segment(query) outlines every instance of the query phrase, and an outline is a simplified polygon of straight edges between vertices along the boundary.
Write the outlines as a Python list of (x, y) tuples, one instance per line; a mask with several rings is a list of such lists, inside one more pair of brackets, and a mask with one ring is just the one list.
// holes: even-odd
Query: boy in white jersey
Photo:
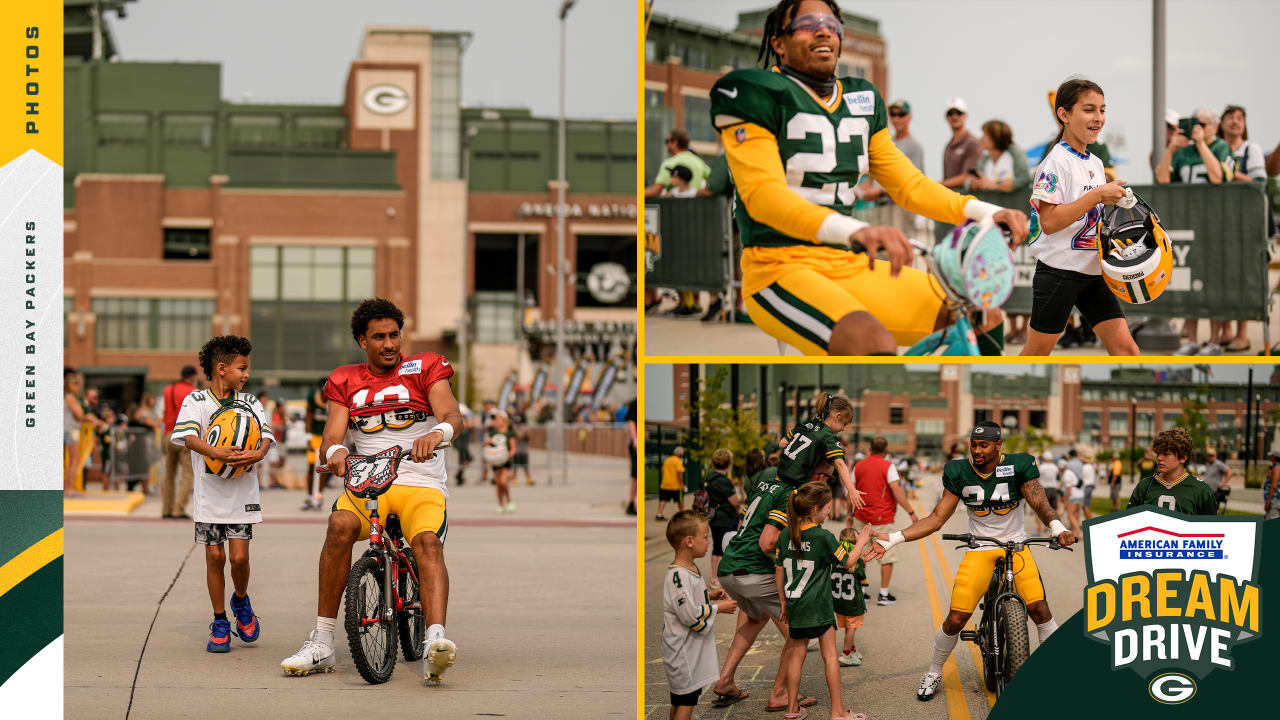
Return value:
[(675, 559), (668, 569), (663, 582), (664, 624), (661, 639), (663, 661), (668, 680), (671, 704), (670, 720), (689, 720), (703, 688), (717, 680), (720, 672), (715, 646), (714, 619), (717, 613), (733, 613), (738, 605), (721, 589), (708, 594), (705, 583), (695, 563), (695, 559), (706, 556), (710, 545), (710, 530), (706, 515), (694, 510), (684, 510), (677, 513), (668, 524), (666, 535), (675, 552)]
[[(249, 549), (253, 525), (262, 521), (256, 465), (275, 441), (264, 410), (256, 396), (239, 392), (249, 377), (249, 357), (252, 347), (247, 338), (227, 335), (208, 340), (199, 353), (200, 366), (211, 383), (209, 389), (193, 391), (182, 402), (170, 440), (173, 444), (189, 448), (195, 478), (194, 501), (195, 542), (205, 545), (206, 577), (214, 615), (207, 652), (229, 652), (231, 625), (226, 615), (224, 569), (229, 553), (234, 591), (230, 604), (236, 617), (236, 634), (247, 644), (259, 638), (260, 626), (246, 591), (250, 574)], [(233, 405), (253, 413), (260, 428), (259, 437), (253, 438), (253, 422), (234, 409), (218, 412)]]
[(1048, 355), (1064, 331), (1074, 305), (1111, 355), (1136, 355), (1140, 352), (1130, 333), (1117, 297), (1110, 291), (1102, 277), (1097, 246), (1104, 204), (1114, 204), (1125, 196), (1124, 181), (1106, 182), (1102, 160), (1088, 152), (1087, 146), (1096, 140), (1105, 122), (1105, 104), (1101, 87), (1087, 80), (1072, 78), (1063, 83), (1057, 91), (1055, 113), (1062, 126), (1057, 142), (1052, 143), (1037, 171), (1031, 199), (1033, 210), (1028, 248), (1037, 261), (1033, 282), (1033, 303), (1027, 341), (1021, 355)]

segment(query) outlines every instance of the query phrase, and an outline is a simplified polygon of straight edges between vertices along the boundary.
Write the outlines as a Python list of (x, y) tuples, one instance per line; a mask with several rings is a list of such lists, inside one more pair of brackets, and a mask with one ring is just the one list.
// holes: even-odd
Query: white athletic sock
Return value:
[(336, 618), (329, 618), (317, 616), (316, 623), (316, 635), (315, 640), (330, 647), (333, 647), (333, 638), (336, 627)]
[(940, 626), (936, 634), (933, 657), (929, 671), (941, 675), (943, 666), (957, 643), (959, 633), (952, 635), (946, 634)]
[(426, 642), (431, 642), (437, 639), (443, 638), (445, 634), (444, 626), (437, 624), (433, 624), (427, 629), (426, 636)]
[(1048, 637), (1059, 627), (1055, 620), (1052, 617), (1050, 620), (1042, 624), (1036, 624), (1039, 642), (1043, 644)]
[(889, 588), (887, 587), (882, 587), (879, 589), (879, 593), (881, 596), (885, 596), (889, 594)]

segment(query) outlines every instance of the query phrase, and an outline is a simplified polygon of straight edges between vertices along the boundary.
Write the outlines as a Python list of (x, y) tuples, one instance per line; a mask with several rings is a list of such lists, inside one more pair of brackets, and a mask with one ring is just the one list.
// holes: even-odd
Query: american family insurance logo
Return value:
[(1224, 559), (1223, 546), (1226, 536), (1222, 533), (1180, 533), (1154, 526), (1149, 526), (1119, 534), (1120, 544), (1119, 559), (1145, 559), (1154, 560), (1177, 559)]
[(1178, 704), (1194, 698), (1200, 682), (1216, 669), (1235, 669), (1231, 653), (1234, 646), (1262, 635), (1262, 590), (1256, 583), (1260, 561), (1260, 517), (1190, 517), (1162, 508), (1145, 506), (1090, 520), (1084, 525), (1088, 583), (1085, 588), (1085, 633), (1090, 639), (1110, 646), (1112, 670), (1131, 669), (1144, 679), (1147, 695), (1157, 703)]

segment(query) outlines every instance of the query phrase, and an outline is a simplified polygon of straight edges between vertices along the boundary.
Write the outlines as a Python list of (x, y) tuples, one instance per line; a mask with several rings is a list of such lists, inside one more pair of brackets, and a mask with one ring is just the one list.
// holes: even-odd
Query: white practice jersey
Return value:
[(1040, 473), (1040, 483), (1043, 488), (1050, 489), (1059, 489), (1058, 474), (1058, 467), (1053, 462), (1042, 462), (1037, 465)]
[(718, 609), (710, 600), (701, 574), (672, 563), (666, 572), (663, 589), (664, 624), (661, 639), (662, 656), (667, 675), (670, 694), (688, 694), (718, 680), (719, 672), (714, 633), (714, 618)]
[[(239, 477), (225, 478), (208, 471), (205, 456), (193, 450), (190, 455), (194, 475), (193, 518), (195, 522), (227, 524), (249, 524), (262, 522), (257, 466), (251, 466)], [(181, 405), (170, 440), (173, 444), (185, 447), (187, 438), (193, 436), (204, 438), (214, 413), (224, 404), (214, 397), (210, 388), (189, 393)], [(231, 399), (242, 401), (249, 405), (257, 416), (262, 428), (261, 442), (276, 442), (264, 409), (255, 395), (232, 391)]]
[(1077, 201), (1089, 191), (1106, 183), (1103, 164), (1097, 156), (1087, 153), (1082, 155), (1063, 140), (1049, 151), (1037, 170), (1031, 198), (1032, 211), (1030, 236), (1028, 246), (1032, 255), (1038, 260), (1054, 268), (1092, 275), (1101, 275), (1097, 247), (1103, 204), (1096, 204), (1065, 228), (1052, 234), (1045, 234), (1041, 229), (1038, 208), (1040, 202), (1062, 205)]

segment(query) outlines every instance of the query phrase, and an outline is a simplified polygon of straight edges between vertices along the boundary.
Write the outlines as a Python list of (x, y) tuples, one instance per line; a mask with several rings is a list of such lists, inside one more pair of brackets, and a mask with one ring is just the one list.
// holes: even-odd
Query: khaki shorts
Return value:
[(865, 615), (847, 616), (836, 613), (835, 617), (837, 629), (841, 628), (852, 629), (858, 629), (864, 626), (865, 619)]
[(737, 602), (739, 610), (752, 620), (759, 620), (766, 616), (778, 619), (781, 615), (781, 604), (774, 575), (752, 574), (735, 576), (731, 574), (718, 576), (721, 586), (731, 598)]
[[(891, 548), (881, 557), (877, 560), (880, 565), (890, 565), (897, 561), (897, 547)], [(883, 525), (871, 525), (873, 532), (889, 534), (897, 530), (891, 525), (887, 524)], [(855, 517), (853, 523), (854, 530), (860, 531), (866, 524)]]

